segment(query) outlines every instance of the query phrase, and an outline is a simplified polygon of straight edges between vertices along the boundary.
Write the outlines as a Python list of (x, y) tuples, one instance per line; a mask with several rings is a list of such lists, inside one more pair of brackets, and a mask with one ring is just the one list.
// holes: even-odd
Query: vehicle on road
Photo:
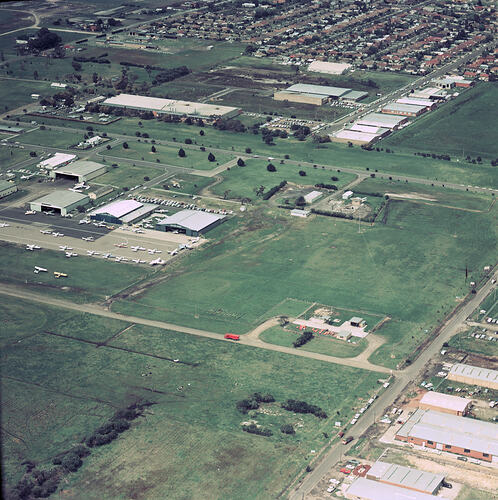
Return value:
[(240, 335), (230, 334), (228, 333), (224, 335), (225, 340), (226, 339), (233, 340), (240, 340)]
[(342, 439), (342, 444), (346, 445), (347, 444), (351, 442), (354, 438), (351, 436), (349, 436)]

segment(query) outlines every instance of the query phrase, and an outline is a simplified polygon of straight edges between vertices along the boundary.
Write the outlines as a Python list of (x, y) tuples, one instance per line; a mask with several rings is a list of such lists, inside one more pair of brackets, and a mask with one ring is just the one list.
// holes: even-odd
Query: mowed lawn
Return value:
[[(52, 458), (90, 434), (117, 410), (139, 400), (154, 401), (154, 405), (112, 444), (93, 449), (78, 472), (67, 476), (61, 484), (64, 498), (108, 499), (149, 498), (190, 498), (264, 499), (276, 497), (311, 460), (310, 450), (320, 450), (334, 434), (334, 422), (347, 420), (379, 387), (377, 381), (379, 374), (240, 345), (74, 313), (3, 297), (0, 310), (4, 319), (2, 358), (2, 403), (4, 474), (7, 485), (12, 485), (22, 476), (24, 460), (35, 460), (40, 468), (49, 467)], [(235, 403), (256, 391), (273, 394), (277, 402), (266, 406), (265, 413), (258, 411), (243, 415), (237, 411)], [(319, 406), (329, 415), (326, 419), (286, 412), (279, 405), (288, 398), (300, 399)], [(243, 433), (239, 425), (250, 418), (274, 432), (270, 438)], [(297, 430), (294, 436), (283, 435), (279, 430), (283, 423), (293, 424)], [(76, 339), (110, 342), (99, 348)], [(179, 358), (180, 364), (148, 355)], [(47, 331), (64, 334), (73, 338), (50, 336)]]
[(77, 133), (69, 131), (68, 132), (57, 130), (51, 130), (48, 126), (46, 130), (39, 129), (20, 135), (15, 139), (22, 143), (27, 144), (54, 147), (65, 149), (67, 149), (74, 145), (77, 145), (79, 142), (84, 140), (84, 131)]
[(31, 98), (31, 94), (35, 93), (44, 96), (53, 95), (57, 90), (50, 87), (50, 82), (33, 82), (10, 79), (0, 79), (0, 95), (2, 95), (2, 101), (0, 105), (3, 111), (8, 111), (19, 107), (25, 105), (31, 104), (38, 101)]
[[(65, 258), (64, 252), (42, 249), (35, 252), (26, 252), (24, 247), (12, 245), (4, 242), (0, 242), (1, 282), (24, 286), (40, 293), (53, 295), (77, 302), (88, 302), (102, 300), (150, 275), (154, 272), (150, 269), (82, 256), (69, 259)], [(55, 271), (66, 273), (69, 277), (56, 279), (53, 273)], [(34, 266), (44, 267), (49, 271), (34, 274)]]
[(385, 315), (394, 318), (378, 332), (389, 340), (381, 349), (377, 361), (394, 367), (401, 357), (408, 355), (425, 336), (457, 303), (457, 299), (470, 291), (465, 281), (465, 266), (472, 271), (469, 280), (478, 278), (484, 266), (494, 261), (496, 246), (496, 207), (489, 213), (477, 213), (404, 201), (391, 201), (386, 222), (360, 228), (355, 223), (329, 217), (312, 216), (304, 220), (297, 220), (276, 209), (266, 214), (259, 209), (225, 223), (209, 233), (208, 237), (220, 241), (189, 256), (179, 264), (172, 265), (169, 279), (134, 299), (113, 304), (115, 310), (183, 324), (220, 332), (246, 333), (267, 318), (279, 314), (277, 304), (288, 298)]
[(498, 87), (493, 83), (480, 83), (474, 88), (463, 92), (455, 99), (447, 103), (440, 105), (439, 109), (419, 119), (413, 124), (383, 141), (382, 145), (406, 148), (418, 151), (443, 153), (458, 156), (463, 162), (468, 154), (473, 158), (478, 156), (494, 159), (498, 157), (498, 142), (496, 138), (496, 117), (498, 113)]
[[(190, 148), (187, 145), (178, 143), (178, 146), (172, 146), (147, 143), (135, 141), (125, 141), (128, 146), (126, 149), (121, 146), (116, 146), (112, 150), (103, 153), (104, 156), (117, 157), (155, 162), (167, 165), (179, 166), (191, 169), (206, 170), (210, 170), (233, 159), (234, 156), (222, 153), (216, 153), (214, 161), (208, 161), (209, 150), (202, 151), (197, 148)], [(185, 153), (184, 157), (179, 156), (180, 149), (183, 149)], [(154, 153), (151, 148), (155, 149)]]

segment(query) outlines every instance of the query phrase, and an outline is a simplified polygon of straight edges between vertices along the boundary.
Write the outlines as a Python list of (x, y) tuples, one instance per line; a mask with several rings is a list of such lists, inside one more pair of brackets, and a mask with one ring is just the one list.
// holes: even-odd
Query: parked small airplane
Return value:
[(97, 251), (91, 250), (87, 250), (87, 254), (91, 256), (94, 255), (98, 255), (101, 254)]
[(104, 253), (106, 254), (102, 254), (102, 258), (106, 259), (114, 257), (111, 253)]
[(178, 249), (176, 249), (172, 251), (167, 252), (171, 255), (172, 256), (173, 256), (177, 254), (178, 253)]
[(144, 230), (143, 230), (139, 228), (135, 228), (131, 230), (134, 232), (140, 234), (144, 233)]
[(58, 271), (54, 271), (54, 274), (55, 278), (65, 277), (69, 276), (65, 273), (59, 272)]
[(126, 258), (121, 256), (116, 256), (115, 259), (116, 262), (125, 262), (129, 260), (129, 259)]
[(151, 254), (160, 253), (163, 251), (153, 248), (155, 249), (148, 249), (148, 253)]
[(139, 264), (142, 264), (147, 262), (144, 260), (136, 259), (132, 259), (132, 262)]
[(129, 243), (123, 242), (118, 243), (115, 244), (113, 245), (119, 248), (127, 248), (128, 244)]
[(73, 252), (66, 252), (65, 255), (68, 258), (78, 256), (78, 254)]
[(26, 250), (33, 251), (41, 248), (40, 246), (33, 244), (27, 244), (26, 246)]
[(55, 232), (54, 232), (51, 234), (55, 237), (63, 237), (64, 235), (63, 233)]
[(40, 230), (40, 233), (45, 234), (52, 234), (52, 231), (48, 230)]
[(152, 266), (157, 265), (162, 265), (166, 263), (167, 262), (159, 258), (156, 259), (149, 262), (151, 263), (148, 263)]
[(4, 222), (0, 223), (0, 227), (8, 227), (11, 225), (7, 223), (2, 223)]
[(137, 246), (131, 246), (132, 251), (136, 252), (138, 251), (142, 251), (146, 250), (145, 247)]
[(66, 245), (60, 245), (59, 248), (62, 251), (72, 250), (73, 248)]
[(87, 237), (82, 237), (82, 240), (91, 242), (95, 241), (95, 238), (91, 236)]
[(25, 215), (32, 215), (36, 214), (36, 211), (32, 210), (27, 210), (25, 213)]
[(37, 266), (35, 266), (34, 271), (34, 273), (38, 274), (40, 272), (47, 272), (47, 270), (48, 269)]

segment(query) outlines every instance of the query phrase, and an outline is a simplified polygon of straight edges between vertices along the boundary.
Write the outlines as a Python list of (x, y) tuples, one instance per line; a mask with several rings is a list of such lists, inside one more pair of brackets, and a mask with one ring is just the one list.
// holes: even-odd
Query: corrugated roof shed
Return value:
[(340, 97), (350, 91), (352, 89), (338, 87), (317, 85), (307, 84), (295, 84), (285, 90), (291, 92), (295, 92), (313, 94), (317, 94), (336, 97)]
[(388, 115), (380, 113), (370, 113), (357, 120), (358, 124), (370, 125), (382, 127), (393, 128), (397, 126), (406, 120), (406, 118), (401, 116), (392, 115)]
[(308, 71), (320, 72), (330, 74), (334, 74), (339, 75), (351, 67), (351, 64), (343, 63), (330, 62), (320, 61), (313, 61), (308, 67)]
[(88, 196), (83, 194), (67, 190), (58, 190), (44, 196), (34, 201), (36, 203), (58, 207), (65, 207), (84, 200), (88, 200)]
[(56, 170), (56, 173), (66, 174), (73, 175), (87, 175), (106, 167), (104, 165), (96, 162), (84, 160), (79, 160), (62, 167), (61, 167)]
[(44, 168), (54, 168), (63, 163), (71, 161), (77, 158), (77, 156), (73, 154), (60, 153), (56, 153), (51, 157), (44, 160), (38, 164), (39, 167)]
[(167, 217), (158, 223), (160, 225), (174, 225), (187, 228), (193, 231), (199, 231), (210, 225), (218, 220), (225, 218), (224, 216), (214, 214), (195, 210), (183, 210)]
[(430, 440), (437, 443), (447, 444), (462, 448), (489, 454), (494, 456), (498, 456), (498, 425), (492, 423), (435, 411), (418, 409), (406, 422), (396, 434), (400, 436), (418, 438), (424, 440)]
[(366, 125), (361, 125), (357, 123), (354, 123), (350, 128), (350, 130), (358, 131), (377, 135), (382, 135), (390, 131), (390, 129), (385, 127), (381, 127)]
[(117, 218), (120, 218), (137, 209), (142, 207), (143, 204), (135, 200), (119, 200), (106, 205), (105, 205), (93, 211), (92, 211), (90, 215), (99, 214), (108, 214)]
[(401, 104), (416, 105), (427, 107), (430, 107), (434, 105), (434, 101), (432, 101), (429, 99), (419, 98), (405, 97), (403, 98), (397, 99), (397, 101), (396, 102)]
[(366, 97), (368, 96), (368, 92), (354, 90), (350, 90), (345, 94), (340, 97), (343, 99), (352, 100), (356, 101)]
[(476, 379), (478, 381), (484, 381), (494, 383), (498, 383), (498, 371), (480, 367), (458, 363), (454, 364), (450, 370), (449, 375), (454, 374)]
[(353, 130), (348, 129), (344, 129), (333, 134), (333, 136), (342, 139), (358, 141), (362, 141), (366, 143), (372, 142), (374, 140), (378, 137), (378, 134), (369, 133)]
[(395, 484), (405, 488), (414, 489), (422, 491), (432, 495), (437, 491), (444, 479), (444, 475), (427, 472), (404, 466), (378, 461), (371, 468), (367, 474), (369, 479), (374, 479)]
[(395, 102), (392, 102), (385, 105), (382, 109), (385, 110), (400, 112), (405, 113), (411, 113), (416, 114), (425, 109), (426, 106), (403, 104)]
[(414, 491), (404, 488), (383, 483), (380, 482), (359, 477), (351, 485), (346, 492), (347, 498), (353, 498), (357, 497), (366, 500), (434, 500), (435, 496), (424, 493)]
[(464, 412), (469, 404), (472, 403), (470, 399), (460, 397), (432, 391), (429, 391), (421, 398), (420, 403), (425, 404), (453, 410), (457, 412)]

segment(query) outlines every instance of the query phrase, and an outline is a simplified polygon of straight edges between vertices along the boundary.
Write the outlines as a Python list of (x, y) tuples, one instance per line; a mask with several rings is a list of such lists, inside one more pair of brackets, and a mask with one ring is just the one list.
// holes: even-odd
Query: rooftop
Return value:
[(367, 500), (434, 500), (435, 497), (432, 495), (411, 490), (397, 486), (395, 486), (359, 477), (350, 486), (347, 491), (347, 496), (355, 496)]
[(392, 128), (398, 125), (406, 119), (405, 117), (393, 115), (388, 115), (380, 113), (370, 113), (357, 120), (358, 124), (374, 125), (376, 126)]
[(160, 225), (174, 225), (187, 228), (191, 230), (198, 231), (210, 225), (218, 220), (225, 218), (224, 216), (214, 214), (195, 210), (183, 210), (167, 217), (158, 223)]
[(58, 190), (33, 201), (36, 203), (58, 207), (65, 207), (88, 199), (87, 195), (67, 190)]
[(444, 475), (426, 472), (404, 466), (378, 461), (371, 468), (367, 473), (369, 478), (373, 478), (377, 480), (392, 483), (407, 488), (419, 490), (433, 494), (438, 488), (444, 479)]
[(351, 67), (351, 64), (320, 61), (313, 61), (308, 67), (308, 71), (321, 72), (331, 74), (336, 74), (340, 75), (346, 70)]
[(357, 140), (366, 142), (370, 142), (376, 138), (378, 134), (359, 131), (357, 130), (345, 129), (337, 132), (333, 134), (333, 136), (342, 139)]
[(479, 380), (490, 382), (498, 383), (498, 371), (459, 363), (453, 365), (449, 373), (451, 375), (457, 375), (469, 377)]
[(493, 423), (478, 420), (435, 411), (418, 409), (413, 414), (400, 429), (396, 434), (405, 437), (413, 437), (425, 440), (429, 440), (440, 443), (490, 454), (498, 457), (498, 425)]
[(467, 406), (471, 403), (470, 399), (460, 397), (432, 391), (429, 391), (421, 398), (420, 403), (450, 409), (458, 412), (462, 412), (466, 410)]
[(378, 135), (386, 134), (385, 133), (390, 131), (390, 129), (388, 128), (369, 125), (361, 125), (357, 123), (354, 123), (350, 128), (350, 130), (368, 133)]
[(312, 94), (316, 94), (337, 97), (341, 97), (352, 89), (346, 88), (318, 85), (306, 84), (295, 84), (285, 90), (289, 92), (294, 92)]
[(62, 167), (61, 167), (56, 170), (57, 173), (61, 173), (75, 175), (84, 175), (89, 174), (105, 167), (105, 165), (96, 162), (84, 160), (79, 160)]
[(77, 158), (77, 156), (73, 154), (60, 153), (56, 153), (51, 157), (46, 159), (39, 163), (38, 165), (42, 167), (55, 167), (63, 163), (71, 161)]
[(350, 90), (345, 94), (340, 97), (343, 99), (354, 100), (358, 100), (368, 96), (368, 92), (354, 90)]
[(90, 215), (101, 214), (107, 214), (117, 218), (120, 218), (139, 208), (140, 208), (144, 205), (136, 200), (119, 200), (106, 205), (105, 205), (91, 212)]
[(419, 98), (406, 97), (402, 98), (396, 100), (397, 103), (403, 104), (407, 104), (423, 106), (431, 106), (435, 103), (429, 99)]
[(426, 108), (426, 106), (424, 105), (420, 105), (406, 104), (396, 102), (392, 102), (387, 104), (381, 109), (386, 110), (391, 110), (395, 111), (413, 113), (417, 113), (422, 110)]
[(5, 180), (0, 180), (0, 191), (4, 191), (4, 190), (12, 188), (16, 184), (7, 181)]

